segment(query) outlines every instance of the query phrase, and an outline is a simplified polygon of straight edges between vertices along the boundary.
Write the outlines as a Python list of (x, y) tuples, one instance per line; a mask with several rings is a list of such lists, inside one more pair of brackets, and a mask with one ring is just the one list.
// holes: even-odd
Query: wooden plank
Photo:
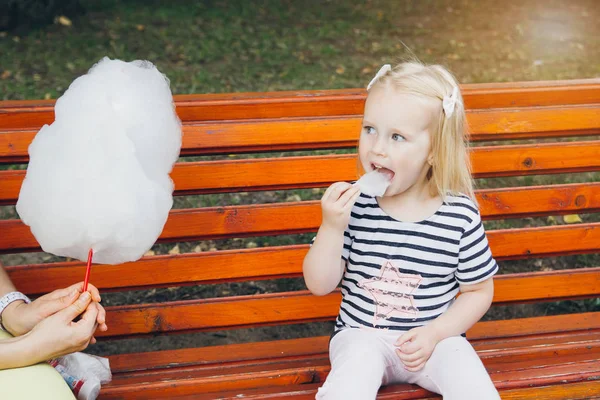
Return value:
[[(358, 167), (356, 154), (334, 155), (211, 161), (183, 163), (176, 164), (171, 174), (175, 184), (175, 195), (206, 194), (247, 191), (278, 190), (302, 188), (325, 187), (336, 181), (351, 181), (357, 179)], [(581, 172), (588, 172), (600, 170), (600, 141), (522, 145), (480, 147), (472, 150), (471, 157), (474, 178), (482, 178)], [(22, 170), (0, 171), (0, 205), (15, 204), (26, 172)]]
[[(500, 393), (502, 400), (530, 400), (534, 399), (555, 400), (585, 400), (598, 399), (597, 395), (600, 391), (600, 381), (596, 380), (573, 382), (568, 383), (562, 382), (550, 385), (529, 387), (522, 387), (514, 389), (501, 389)], [(321, 384), (314, 384), (290, 385), (284, 387), (274, 386), (255, 389), (224, 391), (218, 393), (198, 394), (197, 395), (172, 397), (178, 400), (236, 400), (241, 398), (254, 400), (263, 399), (275, 399), (314, 400), (317, 389)], [(414, 385), (392, 385), (380, 389), (376, 400), (398, 400), (402, 399), (441, 400), (441, 397), (421, 389)]]
[[(279, 235), (315, 232), (321, 222), (320, 206), (317, 201), (287, 203), (218, 207), (172, 211), (159, 238), (159, 242), (167, 242), (257, 236)], [(524, 238), (528, 238), (538, 241), (538, 234), (549, 235), (546, 243), (528, 243), (533, 247), (543, 247), (550, 250), (555, 250), (552, 254), (570, 254), (592, 252), (599, 249), (590, 242), (590, 237), (597, 237), (598, 231), (593, 223), (574, 227), (554, 227), (520, 231)], [(1, 220), (0, 229), (4, 234), (0, 237), (0, 253), (13, 253), (29, 251), (39, 251), (40, 247), (28, 227), (20, 220)], [(562, 195), (555, 197), (550, 192), (546, 192), (549, 204), (563, 205), (568, 213), (575, 207), (580, 210), (589, 202), (593, 211), (597, 208), (598, 196), (598, 185), (590, 185), (590, 192), (564, 190)], [(508, 193), (501, 195), (497, 191), (486, 199), (486, 211), (494, 207), (494, 218), (500, 218), (511, 214), (522, 215), (531, 205), (524, 205), (522, 210), (517, 203), (511, 203), (511, 197)], [(488, 233), (491, 242), (496, 239), (496, 256), (503, 257), (516, 254), (515, 246), (522, 248), (522, 256), (541, 254), (549, 255), (548, 251), (537, 252), (529, 248), (523, 248), (523, 244), (516, 244), (510, 241), (503, 244), (507, 231), (493, 231)], [(524, 191), (515, 191), (514, 199), (523, 198)], [(568, 239), (581, 240), (576, 244), (560, 242)], [(543, 189), (535, 188), (533, 193), (539, 194)], [(536, 216), (546, 213), (535, 212)], [(547, 213), (555, 213), (552, 209)], [(573, 192), (577, 194), (573, 199)]]
[(600, 211), (600, 182), (586, 182), (588, 183), (576, 184), (521, 187), (494, 189), (476, 190), (476, 197), (483, 220), (487, 220), (569, 214), (576, 213), (592, 213)]
[[(530, 387), (526, 386), (513, 389), (499, 389), (502, 400), (531, 400), (535, 399), (554, 400), (586, 400), (597, 399), (600, 391), (600, 380), (589, 380), (578, 382), (558, 382), (551, 385), (537, 386)], [(185, 396), (170, 397), (179, 400), (236, 400), (241, 398), (254, 400), (263, 399), (275, 399), (314, 400), (318, 388), (321, 383), (309, 384), (265, 387), (254, 389), (223, 391), (216, 393), (197, 394)], [(380, 389), (376, 400), (406, 400), (410, 399), (429, 400), (440, 400), (442, 398), (415, 385), (392, 385)]]
[(281, 324), (288, 324), (329, 320), (337, 313), (340, 301), (339, 292), (317, 298), (306, 291), (295, 292), (199, 300), (170, 302), (165, 302), (158, 305), (153, 304), (107, 307), (111, 328), (108, 332), (98, 332), (96, 336), (128, 336), (164, 332), (201, 331)]
[[(102, 290), (123, 290), (195, 284), (207, 284), (247, 280), (275, 279), (301, 276), (302, 261), (308, 249), (308, 245), (296, 245), (249, 249), (206, 252), (201, 253), (145, 257), (138, 261), (119, 265), (95, 265), (93, 283)], [(488, 231), (488, 237), (496, 260), (542, 257), (559, 250), (569, 252), (597, 249), (600, 228), (592, 224), (592, 234), (588, 229), (577, 226), (569, 226), (500, 231), (500, 236), (494, 231)], [(518, 283), (520, 276), (507, 286), (512, 289), (501, 298), (497, 298), (498, 302), (528, 301), (530, 294), (541, 298), (558, 300), (569, 294), (573, 297), (586, 296), (595, 293), (588, 291), (597, 280), (598, 268), (539, 273), (533, 276), (545, 276), (549, 279), (536, 278), (538, 283)], [(56, 263), (5, 267), (11, 279), (20, 290), (31, 295), (46, 293), (58, 288), (67, 286), (81, 279), (85, 270), (85, 263), (77, 262)], [(572, 284), (561, 288), (560, 279), (568, 279)], [(530, 291), (522, 292), (520, 285), (527, 285)], [(499, 282), (513, 275), (506, 275), (496, 278)], [(579, 289), (568, 292), (569, 287)], [(533, 243), (526, 242), (534, 237)], [(560, 243), (559, 249), (555, 243)]]
[[(190, 284), (208, 284), (247, 280), (273, 279), (300, 276), (302, 260), (309, 248), (305, 245), (286, 246), (235, 250), (214, 251), (199, 253), (145, 257), (138, 261), (116, 265), (94, 265), (92, 271), (92, 282), (103, 291), (138, 289), (166, 286), (176, 286)], [(66, 262), (64, 263), (43, 264), (24, 266), (5, 266), (10, 278), (21, 291), (30, 295), (47, 293), (57, 288), (65, 287), (82, 279), (87, 264), (79, 262)]]
[(600, 380), (591, 380), (589, 381), (576, 382), (567, 384), (560, 382), (555, 384), (536, 387), (523, 387), (515, 389), (510, 389), (501, 391), (501, 396), (503, 400), (530, 400), (534, 399), (557, 400), (586, 400), (597, 399), (600, 392)]
[[(240, 390), (268, 386), (286, 386), (290, 384), (323, 382), (330, 370), (327, 356), (318, 359), (276, 362), (259, 366), (224, 367), (218, 371), (196, 370), (166, 371), (161, 374), (153, 374), (124, 377), (117, 375), (106, 389), (106, 394), (113, 394), (117, 390), (121, 393), (134, 392), (136, 387), (144, 387), (145, 395), (154, 397), (172, 392), (175, 381), (179, 383), (178, 391), (187, 388), (190, 392), (177, 391), (178, 394), (217, 392), (224, 390)], [(600, 361), (592, 357), (598, 357), (600, 353), (596, 350), (583, 354), (555, 356), (552, 363), (547, 359), (538, 360), (534, 359), (528, 362), (498, 363), (498, 359), (483, 360), (486, 367), (491, 373), (492, 380), (499, 389), (572, 382), (576, 382), (586, 378), (597, 379), (594, 374), (600, 372)]]
[(533, 272), (501, 275), (494, 278), (494, 304), (501, 305), (531, 301), (555, 301), (563, 299), (596, 296), (600, 296), (600, 268), (582, 268), (584, 269), (563, 270), (544, 272)]
[(584, 142), (553, 143), (542, 144), (482, 147), (473, 149), (471, 153), (471, 160), (475, 178), (484, 178), (508, 176), (586, 172), (600, 170), (600, 141), (586, 141)]
[[(165, 369), (177, 370), (181, 368), (196, 367), (212, 368), (216, 369), (232, 366), (263, 364), (281, 360), (321, 358), (328, 355), (329, 336), (322, 336), (296, 339), (290, 339), (262, 342), (239, 343), (198, 348), (192, 348), (112, 355), (108, 357), (113, 375), (144, 373)], [(535, 358), (551, 355), (555, 352), (567, 351), (572, 352), (600, 348), (600, 331), (589, 332), (541, 335), (530, 337), (476, 341), (472, 344), (482, 359), (502, 357), (508, 361), (524, 355)], [(493, 330), (493, 325), (487, 327)]]
[[(286, 151), (331, 148), (357, 147), (362, 117), (357, 115), (338, 117), (242, 121), (232, 122), (207, 123), (183, 126), (182, 155), (196, 155), (277, 151)], [(549, 137), (564, 137), (600, 134), (600, 104), (581, 106), (532, 108), (528, 109), (496, 109), (471, 112), (467, 115), (472, 141), (519, 139), (537, 139)], [(0, 134), (0, 163), (21, 163), (29, 161), (27, 150), (37, 131), (8, 131)]]
[[(289, 360), (258, 365), (225, 366), (215, 370), (199, 369), (185, 369), (155, 373), (131, 375), (116, 375), (103, 393), (107, 395), (132, 392), (143, 383), (146, 396), (156, 396), (170, 394), (214, 393), (226, 390), (241, 390), (271, 386), (288, 386), (290, 382), (303, 383), (323, 382), (329, 372), (328, 356), (324, 353), (322, 357), (305, 360)], [(491, 375), (494, 382), (500, 389), (573, 382), (588, 378), (593, 379), (600, 369), (600, 363), (597, 359), (600, 354), (597, 348), (589, 352), (557, 354), (553, 357), (533, 358), (525, 362), (498, 357), (483, 360)], [(397, 385), (399, 386), (384, 388), (383, 393), (414, 388), (407, 385)], [(312, 370), (312, 376), (305, 373)], [(178, 392), (172, 392), (175, 387)], [(296, 381), (291, 377), (295, 375)]]
[(467, 333), (467, 339), (476, 341), (491, 339), (503, 339), (534, 334), (538, 335), (554, 333), (565, 334), (571, 332), (597, 330), (600, 326), (600, 312), (587, 312), (585, 313), (545, 316), (541, 317), (517, 318), (519, 319), (496, 321), (484, 321), (476, 323)]
[[(341, 298), (339, 291), (320, 297), (315, 297), (307, 291), (292, 292), (186, 301), (168, 302), (157, 305), (152, 304), (109, 307), (108, 310), (112, 328), (108, 333), (99, 332), (98, 336), (116, 336), (144, 334), (163, 332), (212, 330), (271, 325), (276, 324), (289, 324), (313, 321), (331, 320), (337, 315)], [(487, 322), (483, 322), (468, 333), (476, 338), (492, 338), (502, 336), (518, 336), (526, 332), (551, 333), (547, 330), (542, 331), (539, 325), (542, 319), (533, 319), (528, 322), (534, 325), (528, 326), (526, 320), (504, 321), (494, 325), (496, 332), (484, 327)], [(581, 325), (575, 326), (571, 316), (560, 316), (548, 317), (553, 324), (552, 332), (567, 330), (565, 324), (571, 323), (570, 330), (590, 329), (600, 322), (600, 313), (586, 313), (584, 319), (577, 322)], [(598, 287), (590, 289), (597, 293)]]
[(199, 348), (192, 348), (111, 355), (109, 357), (111, 369), (114, 375), (126, 373), (141, 372), (164, 369), (176, 369), (181, 367), (202, 366), (222, 367), (232, 365), (242, 365), (246, 363), (270, 362), (274, 360), (316, 356), (321, 357), (327, 354), (329, 336), (319, 336), (306, 338), (247, 343), (238, 343), (216, 346), (210, 346)]
[[(365, 89), (345, 89), (339, 90), (215, 94), (174, 96), (179, 117), (184, 121), (229, 120), (236, 119), (273, 118), (361, 114), (366, 94)], [(468, 109), (499, 107), (537, 106), (578, 104), (587, 103), (600, 103), (600, 84), (597, 78), (587, 80), (551, 81), (461, 85), (465, 104)], [(54, 120), (54, 100), (34, 100), (32, 101), (8, 101), (0, 102), (0, 130), (38, 128), (50, 123)]]

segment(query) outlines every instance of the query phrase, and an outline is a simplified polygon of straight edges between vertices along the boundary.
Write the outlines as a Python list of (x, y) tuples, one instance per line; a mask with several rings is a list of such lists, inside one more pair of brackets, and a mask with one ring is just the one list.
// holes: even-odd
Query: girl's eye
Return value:
[(365, 126), (364, 129), (367, 135), (368, 134), (375, 134), (376, 132), (374, 128), (370, 126)]
[(392, 137), (393, 140), (396, 141), (405, 141), (405, 139), (402, 135), (398, 134), (393, 134)]

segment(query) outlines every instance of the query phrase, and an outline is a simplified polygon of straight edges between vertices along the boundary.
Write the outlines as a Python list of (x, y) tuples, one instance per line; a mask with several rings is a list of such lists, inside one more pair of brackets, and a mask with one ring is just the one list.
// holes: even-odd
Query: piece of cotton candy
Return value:
[(385, 174), (381, 173), (376, 170), (374, 170), (362, 176), (354, 185), (357, 185), (362, 193), (368, 196), (382, 196), (385, 192), (390, 184), (390, 178)]
[(176, 114), (168, 79), (149, 61), (126, 62), (104, 58), (90, 69), (88, 73), (76, 79), (56, 102), (54, 124), (42, 126), (29, 148), (30, 161), (16, 207), (23, 222), (28, 225), (45, 252), (86, 261), (88, 252), (92, 248), (94, 263), (116, 264), (139, 259), (153, 245), (163, 229), (173, 202), (172, 195), (174, 184), (168, 175), (178, 157), (181, 145), (181, 123)]

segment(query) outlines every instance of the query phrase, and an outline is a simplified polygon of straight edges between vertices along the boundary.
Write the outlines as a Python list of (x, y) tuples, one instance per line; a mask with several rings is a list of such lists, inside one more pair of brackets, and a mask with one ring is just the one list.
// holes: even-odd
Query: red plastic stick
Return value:
[(90, 275), (92, 260), (93, 255), (93, 251), (94, 250), (90, 249), (88, 255), (87, 267), (85, 276), (84, 283), (83, 292), (87, 291), (88, 284)]

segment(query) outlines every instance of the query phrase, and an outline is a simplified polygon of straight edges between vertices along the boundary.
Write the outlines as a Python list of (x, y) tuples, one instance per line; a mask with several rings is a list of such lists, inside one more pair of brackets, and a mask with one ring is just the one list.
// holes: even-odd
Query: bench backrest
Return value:
[[(301, 262), (308, 248), (305, 235), (302, 244), (292, 244), (296, 235), (315, 232), (321, 221), (317, 190), (300, 192), (313, 200), (303, 201), (292, 192), (258, 198), (267, 204), (234, 205), (253, 196), (245, 193), (297, 189), (323, 188), (336, 181), (356, 179), (355, 149), (366, 92), (362, 90), (319, 91), (176, 96), (177, 111), (184, 124), (182, 159), (171, 172), (181, 204), (213, 204), (217, 205), (173, 210), (158, 243), (181, 244), (172, 254), (147, 256), (136, 262), (114, 266), (93, 266), (92, 282), (105, 292), (301, 277)], [(488, 178), (477, 192), (483, 220), (499, 222), (487, 233), (493, 253), (498, 261), (533, 259), (600, 252), (600, 223), (597, 214), (581, 223), (531, 226), (533, 217), (597, 213), (600, 209), (600, 155), (600, 80), (462, 85), (473, 144), (471, 154), (475, 178)], [(160, 333), (203, 331), (332, 320), (336, 316), (340, 299), (339, 291), (319, 298), (303, 290), (247, 295), (223, 291), (217, 297), (108, 307), (110, 331), (103, 335), (118, 338)], [(15, 205), (28, 157), (26, 149), (40, 126), (53, 122), (53, 101), (9, 101), (0, 103), (0, 164), (9, 165), (0, 171), (0, 206)], [(498, 305), (595, 297), (600, 296), (600, 268), (588, 267), (503, 275), (497, 278), (494, 302)], [(83, 279), (85, 266), (82, 262), (65, 261), (7, 266), (8, 273), (21, 290), (35, 296)], [(17, 219), (0, 220), (0, 253), (27, 253), (41, 250), (28, 228)], [(239, 249), (199, 251), (221, 239), (259, 238)], [(543, 175), (579, 173), (579, 182), (546, 184)], [(504, 334), (518, 335), (528, 322), (507, 321)], [(600, 324), (598, 315), (586, 325), (557, 324), (556, 330), (583, 329)], [(474, 339), (491, 335), (479, 324), (468, 333)], [(307, 150), (337, 150), (311, 153)]]

